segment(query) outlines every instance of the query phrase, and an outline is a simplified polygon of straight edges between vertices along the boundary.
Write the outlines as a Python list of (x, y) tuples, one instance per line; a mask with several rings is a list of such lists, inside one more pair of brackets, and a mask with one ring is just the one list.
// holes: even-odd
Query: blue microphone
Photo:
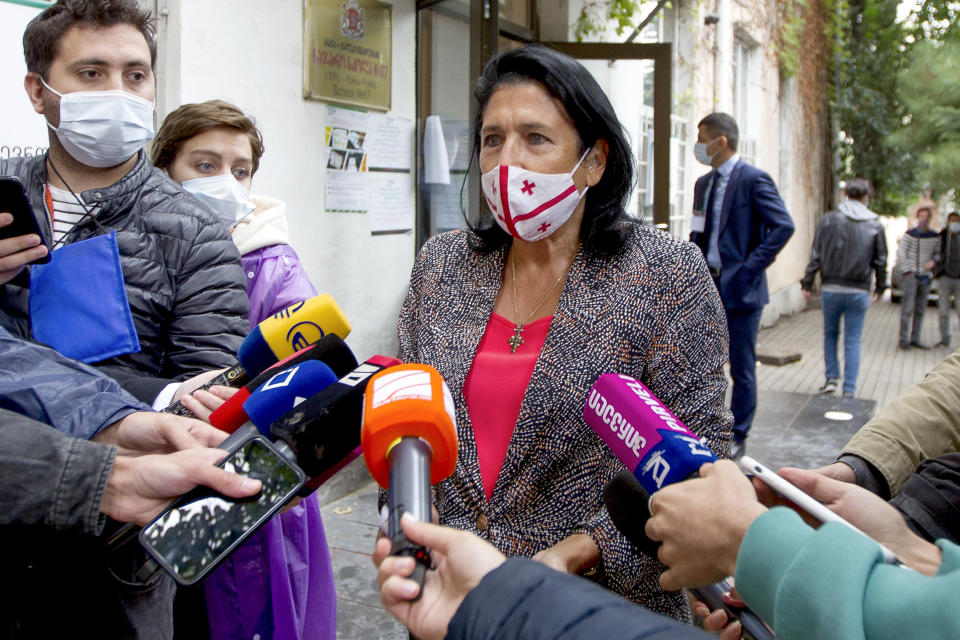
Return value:
[(244, 412), (263, 434), (270, 438), (270, 427), (275, 420), (308, 399), (337, 381), (338, 377), (329, 365), (319, 360), (308, 360), (279, 371), (264, 382), (246, 400), (243, 405)]

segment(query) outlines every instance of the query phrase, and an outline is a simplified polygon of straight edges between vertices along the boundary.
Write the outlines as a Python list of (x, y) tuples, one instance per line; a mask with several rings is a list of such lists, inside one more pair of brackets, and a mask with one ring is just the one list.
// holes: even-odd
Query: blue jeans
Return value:
[(824, 355), (827, 378), (840, 378), (840, 369), (837, 352), (841, 315), (844, 319), (844, 371), (842, 388), (844, 392), (855, 392), (859, 369), (861, 338), (865, 315), (870, 302), (869, 293), (839, 293), (823, 292), (821, 297), (824, 322)]

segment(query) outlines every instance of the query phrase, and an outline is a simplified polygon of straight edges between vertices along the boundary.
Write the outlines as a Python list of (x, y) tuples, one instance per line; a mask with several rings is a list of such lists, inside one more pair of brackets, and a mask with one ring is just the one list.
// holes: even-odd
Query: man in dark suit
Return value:
[(715, 169), (698, 179), (695, 188), (691, 240), (702, 249), (726, 310), (729, 333), (729, 350), (732, 385), (732, 410), (734, 417), (734, 440), (731, 446), (731, 455), (736, 458), (743, 454), (744, 444), (755, 413), (757, 398), (755, 366), (756, 358), (755, 349), (762, 309), (769, 299), (765, 271), (793, 233), (794, 225), (773, 181), (767, 173), (742, 161), (737, 153), (738, 125), (732, 117), (723, 113), (712, 113), (698, 123), (698, 141), (694, 149), (697, 160)]

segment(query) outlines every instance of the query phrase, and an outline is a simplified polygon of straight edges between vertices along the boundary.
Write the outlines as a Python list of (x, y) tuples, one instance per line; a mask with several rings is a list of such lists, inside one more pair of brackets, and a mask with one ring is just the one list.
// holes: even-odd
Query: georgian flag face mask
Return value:
[(481, 185), (487, 203), (499, 226), (511, 235), (529, 242), (533, 242), (549, 236), (568, 220), (588, 189), (578, 192), (572, 177), (590, 151), (588, 148), (570, 173), (546, 174), (507, 165), (498, 165), (482, 176)]

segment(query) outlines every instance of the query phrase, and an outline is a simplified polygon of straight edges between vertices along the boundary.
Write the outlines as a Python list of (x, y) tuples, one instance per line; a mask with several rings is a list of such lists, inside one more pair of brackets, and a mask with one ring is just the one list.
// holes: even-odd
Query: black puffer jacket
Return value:
[[(248, 329), (248, 301), (238, 252), (228, 233), (216, 217), (148, 161), (142, 151), (136, 165), (126, 176), (107, 188), (87, 190), (80, 195), (86, 203), (103, 206), (96, 218), (101, 229), (115, 230), (129, 304), (142, 350), (97, 363), (109, 372), (122, 368), (156, 378), (181, 379), (206, 370), (230, 366), (236, 362), (235, 353)], [(46, 176), (46, 156), (0, 160), (0, 175), (17, 175), (26, 187), (30, 201), (49, 247), (52, 233), (44, 199)], [(32, 338), (29, 316), (29, 275), (26, 269), (15, 279), (0, 288), (0, 323), (16, 336)], [(69, 232), (65, 242), (73, 243), (102, 233), (88, 216)]]

